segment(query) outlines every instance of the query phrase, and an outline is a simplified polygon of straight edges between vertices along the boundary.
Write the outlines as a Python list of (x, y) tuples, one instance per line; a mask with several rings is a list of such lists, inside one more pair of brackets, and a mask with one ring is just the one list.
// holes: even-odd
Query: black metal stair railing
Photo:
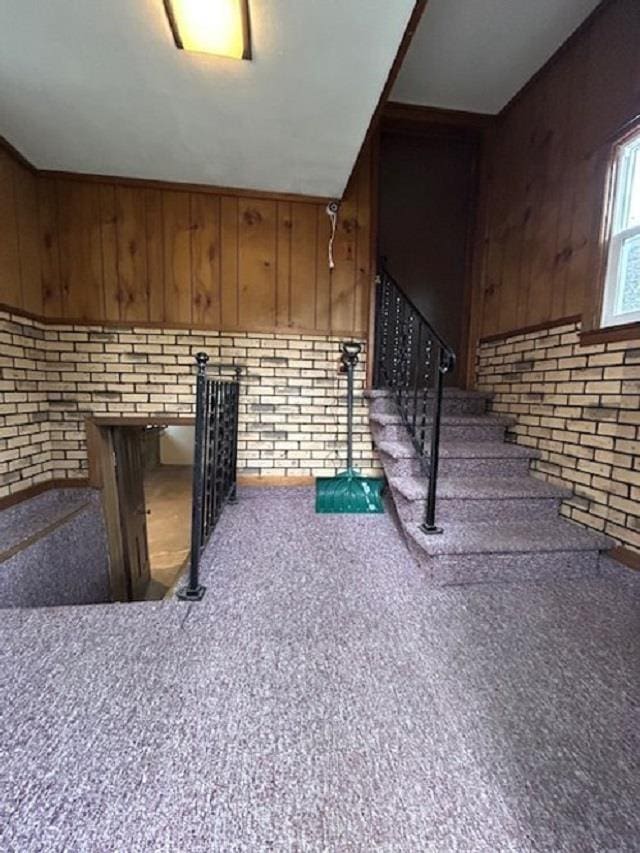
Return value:
[[(215, 377), (207, 374), (209, 358), (205, 352), (196, 354), (197, 372), (192, 517), (190, 565), (188, 584), (177, 592), (178, 598), (191, 601), (201, 600), (206, 588), (199, 582), (199, 567), (201, 554), (213, 531), (225, 505), (236, 500), (236, 486), (240, 376), (241, 368), (235, 365), (213, 365), (219, 372)], [(222, 374), (226, 371), (232, 374), (225, 378)]]
[(427, 534), (441, 533), (442, 529), (436, 525), (436, 506), (444, 376), (455, 368), (455, 353), (402, 290), (386, 269), (382, 265), (377, 277), (374, 367), (374, 387), (381, 389), (388, 389), (391, 393), (428, 477), (428, 485), (424, 521), (420, 528)]

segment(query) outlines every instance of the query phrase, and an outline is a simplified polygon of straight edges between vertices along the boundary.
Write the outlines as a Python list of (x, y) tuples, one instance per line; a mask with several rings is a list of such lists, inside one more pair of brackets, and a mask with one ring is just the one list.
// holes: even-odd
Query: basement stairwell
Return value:
[[(560, 501), (572, 493), (529, 474), (529, 465), (537, 452), (505, 441), (505, 431), (510, 419), (487, 413), (488, 396), (452, 387), (443, 388), (443, 378), (450, 368), (442, 355), (446, 345), (385, 269), (378, 278), (376, 346), (376, 389), (369, 392), (371, 432), (382, 463), (396, 510), (410, 549), (434, 585), (443, 585), (582, 577), (597, 575), (600, 553), (613, 546), (611, 540), (563, 519), (559, 514)], [(429, 495), (429, 482), (435, 483), (435, 494)]]

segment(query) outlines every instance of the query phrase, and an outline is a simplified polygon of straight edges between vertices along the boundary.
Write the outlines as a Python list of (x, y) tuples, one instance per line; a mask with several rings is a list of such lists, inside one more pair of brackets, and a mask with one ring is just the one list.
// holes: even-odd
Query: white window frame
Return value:
[(623, 312), (620, 309), (619, 274), (626, 241), (640, 234), (640, 224), (632, 227), (622, 228), (628, 217), (628, 210), (631, 198), (631, 185), (635, 169), (640, 170), (640, 127), (639, 126), (614, 148), (611, 179), (612, 185), (610, 231), (607, 245), (601, 320), (601, 327), (609, 327), (640, 322), (640, 310)]

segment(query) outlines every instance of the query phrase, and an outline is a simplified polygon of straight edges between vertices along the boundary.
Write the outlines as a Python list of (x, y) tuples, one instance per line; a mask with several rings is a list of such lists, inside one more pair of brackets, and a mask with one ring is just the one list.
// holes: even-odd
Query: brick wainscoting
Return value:
[(562, 514), (581, 524), (606, 533), (628, 548), (640, 552), (640, 341), (580, 346), (578, 338), (579, 325), (573, 324), (525, 334), (518, 334), (495, 341), (481, 343), (478, 350), (477, 377), (478, 389), (492, 394), (491, 410), (511, 416), (517, 421), (508, 433), (515, 442), (538, 449), (541, 457), (532, 464), (536, 475), (571, 487), (575, 496), (563, 502)]
[[(51, 479), (84, 477), (88, 473), (84, 418), (90, 415), (192, 416), (194, 399), (194, 354), (204, 349), (213, 361), (234, 362), (245, 366), (240, 407), (239, 474), (295, 477), (334, 473), (344, 467), (346, 425), (345, 412), (345, 379), (337, 374), (340, 337), (292, 334), (227, 333), (143, 328), (126, 329), (80, 325), (49, 325), (15, 314), (0, 313), (0, 499)], [(357, 372), (354, 450), (355, 463), (367, 474), (380, 472), (370, 436), (366, 403), (363, 398), (366, 353)]]

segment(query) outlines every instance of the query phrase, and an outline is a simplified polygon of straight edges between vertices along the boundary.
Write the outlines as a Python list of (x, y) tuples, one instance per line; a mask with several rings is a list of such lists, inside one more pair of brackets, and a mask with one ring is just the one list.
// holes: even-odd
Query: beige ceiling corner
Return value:
[(391, 94), (394, 101), (475, 112), (498, 113), (506, 104), (595, 8), (600, 0), (429, 0)]
[(79, 2), (75, 0), (0, 0), (2, 23), (0, 30), (0, 132), (39, 168), (162, 180), (220, 185), (334, 197), (342, 193), (403, 36), (415, 0), (250, 0), (253, 61), (238, 61), (176, 50), (161, 0), (119, 0)]

